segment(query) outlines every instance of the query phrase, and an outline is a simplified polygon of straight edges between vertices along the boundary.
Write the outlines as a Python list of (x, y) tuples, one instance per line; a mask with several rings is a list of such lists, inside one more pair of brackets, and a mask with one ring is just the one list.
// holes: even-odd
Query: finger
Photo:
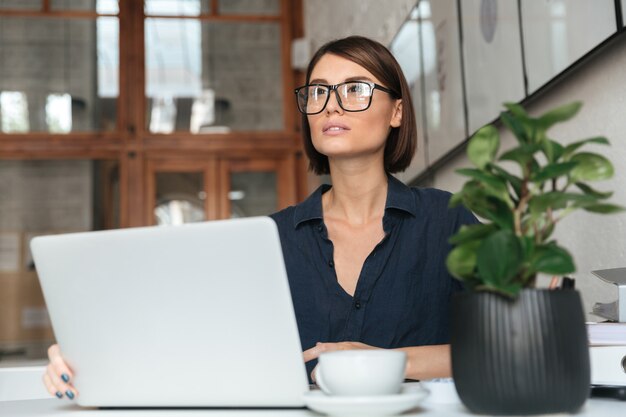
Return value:
[(48, 351), (49, 360), (51, 364), (54, 368), (55, 373), (66, 383), (69, 383), (73, 377), (73, 372), (69, 368), (65, 362), (62, 356), (59, 346), (56, 344), (50, 347)]
[(48, 357), (51, 361), (54, 357), (61, 355), (59, 346), (57, 345), (59, 344), (52, 344), (48, 349)]
[(331, 343), (327, 343), (317, 342), (316, 345), (303, 353), (304, 359), (306, 363), (311, 360), (316, 359), (324, 352), (328, 352), (347, 349), (345, 342)]
[(59, 391), (57, 389), (52, 382), (47, 372), (46, 371), (43, 375), (42, 379), (45, 386), (50, 395), (55, 396), (59, 399), (63, 397), (63, 394)]
[(311, 374), (311, 379), (315, 384), (316, 382), (316, 374), (317, 364), (312, 371)]
[(78, 395), (78, 393), (74, 387), (70, 386), (69, 387), (64, 393), (67, 397), (71, 400), (75, 399)]
[(317, 342), (315, 346), (309, 349), (303, 353), (305, 363), (311, 360), (317, 359), (321, 353), (325, 352), (329, 350), (335, 350), (331, 348), (332, 345), (336, 345), (336, 343), (327, 343)]
[(303, 352), (303, 358), (305, 363), (315, 359), (319, 356), (319, 350), (316, 345), (315, 347), (309, 349)]
[(71, 383), (74, 375), (65, 362), (61, 356), (56, 356), (51, 360), (50, 364), (52, 367), (55, 374), (65, 383)]
[(57, 391), (58, 392), (65, 393), (65, 391), (69, 389), (69, 387), (57, 374), (53, 366), (50, 363), (46, 369), (46, 372), (48, 379), (53, 386), (55, 390), (55, 395)]
[(77, 395), (77, 391), (70, 383), (66, 383), (58, 374), (54, 366), (51, 363), (47, 368), (47, 374), (49, 379), (56, 390), (55, 395), (60, 398), (56, 393), (60, 393), (70, 399), (74, 399)]

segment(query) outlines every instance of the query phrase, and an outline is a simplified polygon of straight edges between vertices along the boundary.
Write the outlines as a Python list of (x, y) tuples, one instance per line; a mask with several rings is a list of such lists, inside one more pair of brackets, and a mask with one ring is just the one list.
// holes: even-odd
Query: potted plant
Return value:
[(472, 412), (491, 414), (532, 414), (576, 411), (584, 404), (590, 389), (590, 366), (584, 314), (579, 294), (573, 290), (554, 291), (534, 289), (537, 274), (566, 275), (576, 271), (572, 256), (552, 238), (555, 227), (562, 219), (579, 209), (597, 213), (612, 213), (622, 211), (622, 207), (606, 202), (612, 193), (595, 190), (587, 182), (608, 179), (613, 175), (613, 165), (600, 154), (580, 151), (585, 144), (609, 144), (605, 137), (594, 137), (564, 146), (549, 137), (548, 131), (554, 124), (571, 119), (582, 106), (578, 101), (552, 110), (538, 117), (532, 117), (518, 104), (504, 104), (508, 111), (501, 113), (500, 121), (516, 138), (517, 146), (497, 157), (500, 144), (497, 128), (489, 125), (478, 130), (468, 143), (467, 154), (474, 167), (456, 171), (470, 179), (451, 199), (450, 206), (463, 205), (485, 220), (483, 224), (464, 226), (449, 240), (454, 246), (447, 259), (447, 266), (452, 275), (463, 281), (469, 290), (454, 297), (452, 303), (451, 342), (453, 376), (460, 398)]

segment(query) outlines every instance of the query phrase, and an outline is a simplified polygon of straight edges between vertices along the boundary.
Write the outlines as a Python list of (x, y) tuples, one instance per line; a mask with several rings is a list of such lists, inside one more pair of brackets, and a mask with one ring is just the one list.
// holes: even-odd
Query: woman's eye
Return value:
[(366, 89), (362, 84), (350, 84), (352, 85), (348, 85), (347, 92), (351, 94), (354, 94), (361, 95), (365, 94), (367, 90)]

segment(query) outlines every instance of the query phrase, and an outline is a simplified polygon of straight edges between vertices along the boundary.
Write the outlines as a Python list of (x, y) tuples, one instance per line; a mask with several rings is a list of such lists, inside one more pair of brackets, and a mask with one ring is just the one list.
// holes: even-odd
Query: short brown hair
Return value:
[[(333, 54), (349, 60), (365, 68), (396, 94), (397, 98), (401, 98), (403, 103), (401, 125), (391, 129), (386, 142), (384, 153), (384, 168), (387, 173), (394, 173), (403, 171), (410, 165), (417, 146), (417, 129), (409, 87), (400, 66), (389, 50), (379, 42), (360, 36), (352, 36), (328, 42), (319, 49), (312, 58), (308, 66), (306, 76), (306, 84), (309, 83), (311, 74), (315, 66), (322, 57), (327, 54)], [(309, 169), (318, 175), (330, 173), (328, 157), (318, 152), (313, 145), (307, 116), (303, 114), (302, 121), (304, 145), (306, 153), (309, 159)]]

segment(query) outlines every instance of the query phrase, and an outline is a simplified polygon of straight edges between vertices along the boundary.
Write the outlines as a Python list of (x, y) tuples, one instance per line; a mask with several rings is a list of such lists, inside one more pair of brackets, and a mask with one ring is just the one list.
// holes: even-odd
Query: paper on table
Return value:
[(591, 376), (591, 381), (593, 385), (626, 386), (626, 345), (622, 346), (590, 346)]
[(612, 322), (600, 322), (602, 323), (587, 322), (587, 328), (589, 343), (592, 346), (603, 346), (622, 345), (626, 345), (626, 323)]

